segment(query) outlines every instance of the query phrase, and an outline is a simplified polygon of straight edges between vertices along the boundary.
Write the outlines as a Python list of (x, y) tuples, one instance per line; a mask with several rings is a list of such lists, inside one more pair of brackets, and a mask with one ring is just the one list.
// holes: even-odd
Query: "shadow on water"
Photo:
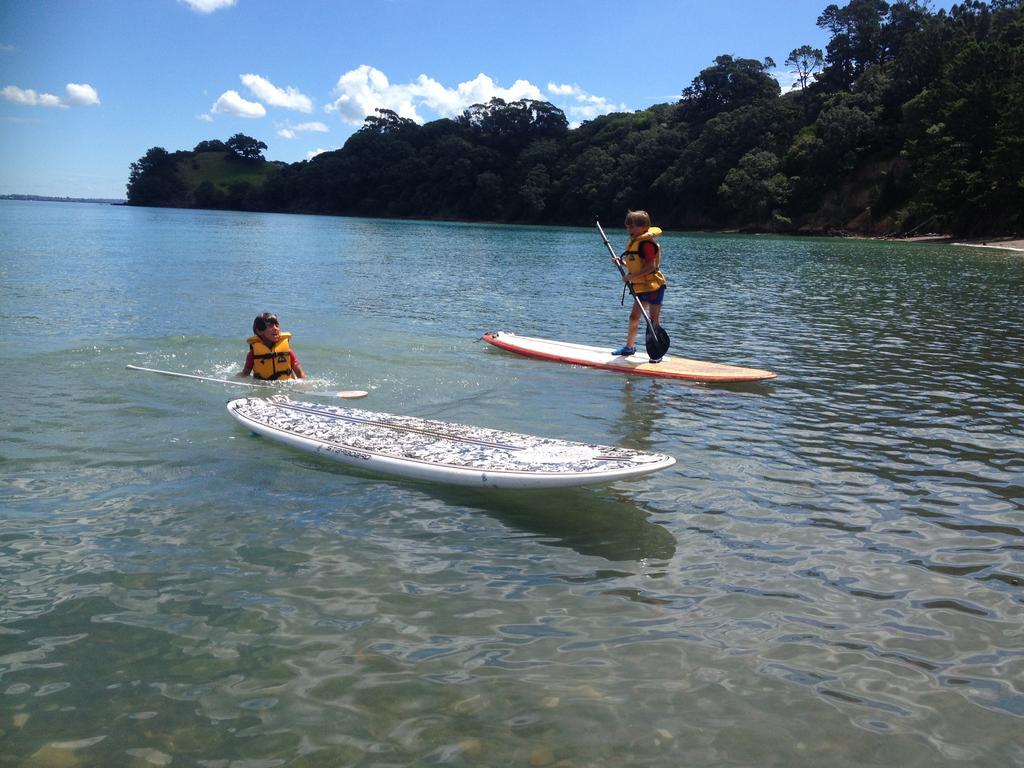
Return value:
[(751, 395), (764, 396), (772, 396), (776, 394), (774, 379), (764, 381), (738, 382), (707, 382), (696, 385), (704, 389), (719, 394)]
[(607, 490), (571, 488), (544, 490), (490, 491), (470, 488), (431, 486), (430, 493), (446, 503), (480, 511), (507, 526), (532, 535), (545, 544), (570, 548), (582, 555), (601, 557), (611, 561), (669, 560), (675, 555), (676, 539), (665, 527), (649, 521), (650, 512), (629, 500), (617, 498)]
[(432, 483), (395, 477), (348, 466), (342, 466), (325, 458), (298, 453), (282, 447), (284, 454), (291, 454), (290, 463), (308, 470), (380, 480), (413, 488), (451, 507), (483, 513), (507, 527), (527, 534), (544, 544), (569, 548), (583, 555), (600, 557), (612, 561), (670, 560), (675, 554), (676, 539), (665, 527), (649, 521), (651, 512), (629, 499), (620, 498), (606, 486), (544, 489), (489, 489)]
[(292, 451), (285, 447), (274, 446), (282, 451), (282, 461), (307, 470), (387, 482), (417, 490), (451, 507), (482, 513), (513, 529), (528, 534), (540, 543), (569, 548), (583, 555), (601, 557), (611, 561), (669, 560), (675, 555), (676, 539), (665, 527), (649, 521), (651, 512), (628, 498), (620, 498), (608, 486), (543, 489), (492, 489), (440, 484), (395, 477), (350, 466), (344, 466), (325, 458)]
[(763, 382), (720, 384), (628, 379), (623, 382), (620, 404), (615, 412), (610, 407), (607, 413), (623, 446), (636, 449), (659, 451), (671, 454), (677, 447), (671, 435), (677, 427), (677, 419), (685, 414), (686, 430), (700, 430), (706, 413), (703, 406), (709, 398), (716, 398), (717, 402), (728, 402), (730, 398), (741, 408), (743, 398), (765, 396), (773, 394), (771, 384)]
[(735, 397), (761, 396), (768, 397), (776, 394), (775, 381), (733, 382), (700, 382), (663, 380), (629, 376), (624, 378), (622, 398), (623, 418), (645, 421), (649, 429), (653, 429), (658, 418), (666, 414), (665, 408), (676, 399), (688, 397)]

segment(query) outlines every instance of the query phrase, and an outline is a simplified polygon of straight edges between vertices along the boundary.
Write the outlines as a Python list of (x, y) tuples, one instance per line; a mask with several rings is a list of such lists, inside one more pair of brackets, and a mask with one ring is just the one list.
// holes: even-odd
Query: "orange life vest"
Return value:
[(291, 379), (296, 377), (291, 368), (291, 354), (289, 340), (293, 334), (281, 331), (279, 341), (271, 349), (260, 336), (252, 336), (247, 339), (253, 355), (253, 372), (256, 377), (263, 380)]
[(655, 291), (668, 283), (660, 268), (661, 249), (655, 239), (663, 233), (659, 227), (650, 227), (647, 231), (630, 241), (623, 256), (623, 260), (625, 267), (630, 274), (637, 274), (647, 269), (650, 261), (643, 258), (640, 253), (641, 244), (645, 242), (651, 242), (656, 250), (654, 264), (656, 271), (645, 276), (642, 280), (632, 283), (633, 289), (637, 294)]

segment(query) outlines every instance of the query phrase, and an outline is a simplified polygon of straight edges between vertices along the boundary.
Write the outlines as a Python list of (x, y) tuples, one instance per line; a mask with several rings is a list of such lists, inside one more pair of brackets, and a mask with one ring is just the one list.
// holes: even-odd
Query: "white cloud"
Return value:
[(324, 123), (317, 121), (295, 125), (287, 124), (278, 130), (277, 135), (286, 139), (295, 139), (300, 132), (315, 132), (326, 133), (330, 131)]
[(208, 122), (213, 122), (212, 116), (206, 113), (196, 115), (196, 119), (201, 121)]
[[(537, 85), (521, 78), (508, 87), (502, 87), (484, 73), (449, 88), (426, 74), (421, 74), (411, 83), (392, 83), (385, 72), (365, 64), (340, 75), (331, 94), (333, 101), (322, 108), (327, 113), (336, 113), (344, 123), (359, 126), (379, 109), (392, 110), (401, 117), (420, 123), (440, 117), (455, 117), (474, 104), (486, 104), (493, 98), (514, 101), (524, 99), (547, 100), (565, 112), (571, 127), (611, 112), (628, 110), (627, 106), (587, 92), (578, 85), (547, 83), (547, 97)], [(261, 76), (250, 73), (239, 76), (242, 82), (259, 102), (248, 101), (233, 90), (225, 91), (210, 111), (252, 118), (264, 117), (267, 111), (261, 103), (308, 113), (313, 110), (313, 100), (293, 87), (280, 88)], [(328, 132), (327, 126), (319, 122), (277, 125), (277, 136), (293, 140), (304, 131)]]
[(410, 119), (415, 119), (415, 108), (411, 103), (401, 104), (385, 73), (366, 65), (362, 65), (356, 69), (348, 71), (340, 77), (333, 92), (338, 98), (331, 104), (324, 107), (326, 112), (337, 112), (343, 121), (358, 125), (362, 123), (364, 116), (372, 114), (376, 108), (389, 108)]
[(272, 106), (281, 107), (307, 113), (311, 112), (313, 108), (312, 100), (291, 86), (281, 89), (259, 75), (251, 74), (240, 75), (242, 82), (256, 98)]
[(66, 90), (68, 94), (68, 103), (75, 105), (86, 106), (99, 105), (100, 102), (97, 91), (91, 85), (87, 84), (67, 83)]
[(306, 155), (306, 159), (310, 160), (314, 157), (325, 152), (334, 151), (333, 149), (316, 148), (318, 149), (307, 151)]
[(236, 5), (237, 0), (179, 0), (179, 2), (187, 5), (193, 10), (199, 13), (206, 14), (210, 14), (218, 10)]
[(5, 100), (26, 106), (66, 107), (67, 105), (62, 102), (60, 98), (52, 94), (44, 93), (38, 93), (31, 89), (22, 89), (13, 85), (9, 85), (4, 87), (0, 92)]
[(0, 93), (5, 100), (26, 106), (37, 106), (66, 108), (70, 106), (87, 106), (100, 104), (98, 93), (91, 85), (85, 84), (68, 83), (66, 86), (67, 98), (63, 98), (47, 93), (38, 93), (31, 89), (25, 89), (12, 85), (5, 86)]
[(599, 116), (615, 112), (630, 111), (626, 104), (617, 104), (604, 97), (591, 94), (575, 84), (562, 84), (548, 83), (547, 90), (550, 95), (567, 99), (568, 103), (555, 104), (563, 110), (573, 127), (578, 126), (581, 122), (594, 119)]
[(547, 87), (548, 92), (555, 95), (572, 95), (580, 90), (578, 86), (565, 84), (559, 85), (560, 84), (549, 83)]
[(424, 75), (420, 76), (417, 83), (421, 86), (424, 104), (442, 116), (449, 117), (455, 116), (474, 104), (488, 102), (492, 98), (497, 97), (507, 101), (526, 99), (541, 100), (543, 97), (539, 88), (525, 80), (517, 80), (510, 88), (501, 88), (487, 75), (480, 73), (472, 80), (458, 84), (455, 89), (447, 89)]
[(783, 92), (785, 92), (799, 86), (799, 80), (798, 73), (794, 71), (789, 71), (785, 72), (775, 72), (770, 74), (779, 84)]
[(448, 88), (423, 73), (412, 83), (392, 84), (382, 71), (367, 65), (362, 65), (343, 74), (339, 79), (332, 94), (336, 100), (324, 108), (327, 113), (338, 113), (341, 119), (350, 124), (361, 125), (365, 117), (372, 114), (379, 108), (392, 110), (402, 117), (421, 123), (425, 121), (419, 110), (426, 109), (441, 117), (454, 117), (473, 104), (489, 102), (494, 96), (508, 101), (543, 98), (539, 88), (526, 80), (518, 80), (509, 88), (501, 88), (488, 76), (482, 73), (472, 80), (461, 83), (454, 88)]
[(211, 112), (232, 115), (247, 118), (259, 118), (266, 115), (266, 110), (262, 104), (245, 100), (235, 90), (228, 90), (220, 96), (211, 108)]
[(12, 53), (17, 50), (14, 45), (6, 44), (0, 44), (0, 53)]

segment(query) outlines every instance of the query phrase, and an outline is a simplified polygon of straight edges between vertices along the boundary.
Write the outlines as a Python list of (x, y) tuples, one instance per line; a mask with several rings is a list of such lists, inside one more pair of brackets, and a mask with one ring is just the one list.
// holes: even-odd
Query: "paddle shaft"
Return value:
[[(198, 375), (130, 365), (125, 368), (133, 370), (156, 373), (163, 375), (225, 384), (258, 388), (265, 388), (268, 384), (239, 380), (223, 379)], [(319, 396), (330, 395), (345, 398), (357, 398), (367, 395), (364, 390), (351, 390), (334, 393), (327, 393), (305, 392), (305, 395)]]
[(254, 387), (263, 387), (264, 385), (248, 381), (223, 379), (191, 374), (163, 370), (130, 365), (126, 365), (126, 369), (157, 373), (162, 375), (228, 384), (241, 386)]

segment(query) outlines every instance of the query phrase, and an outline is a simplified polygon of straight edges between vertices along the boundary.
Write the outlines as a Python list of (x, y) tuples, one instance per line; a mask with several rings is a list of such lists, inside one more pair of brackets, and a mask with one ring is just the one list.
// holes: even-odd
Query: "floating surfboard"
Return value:
[(231, 415), (250, 430), (269, 439), (349, 465), (406, 478), (472, 486), (507, 488), (532, 488), (583, 485), (639, 476), (671, 466), (676, 460), (668, 455), (615, 447), (574, 442), (406, 416), (296, 401), (281, 395), (270, 398), (239, 398), (226, 405)]
[(632, 374), (704, 382), (731, 383), (756, 381), (775, 378), (777, 374), (772, 371), (707, 362), (666, 355), (660, 363), (651, 363), (641, 346), (635, 355), (628, 357), (614, 356), (610, 347), (600, 347), (522, 336), (503, 331), (484, 334), (482, 339), (502, 349), (530, 357)]

